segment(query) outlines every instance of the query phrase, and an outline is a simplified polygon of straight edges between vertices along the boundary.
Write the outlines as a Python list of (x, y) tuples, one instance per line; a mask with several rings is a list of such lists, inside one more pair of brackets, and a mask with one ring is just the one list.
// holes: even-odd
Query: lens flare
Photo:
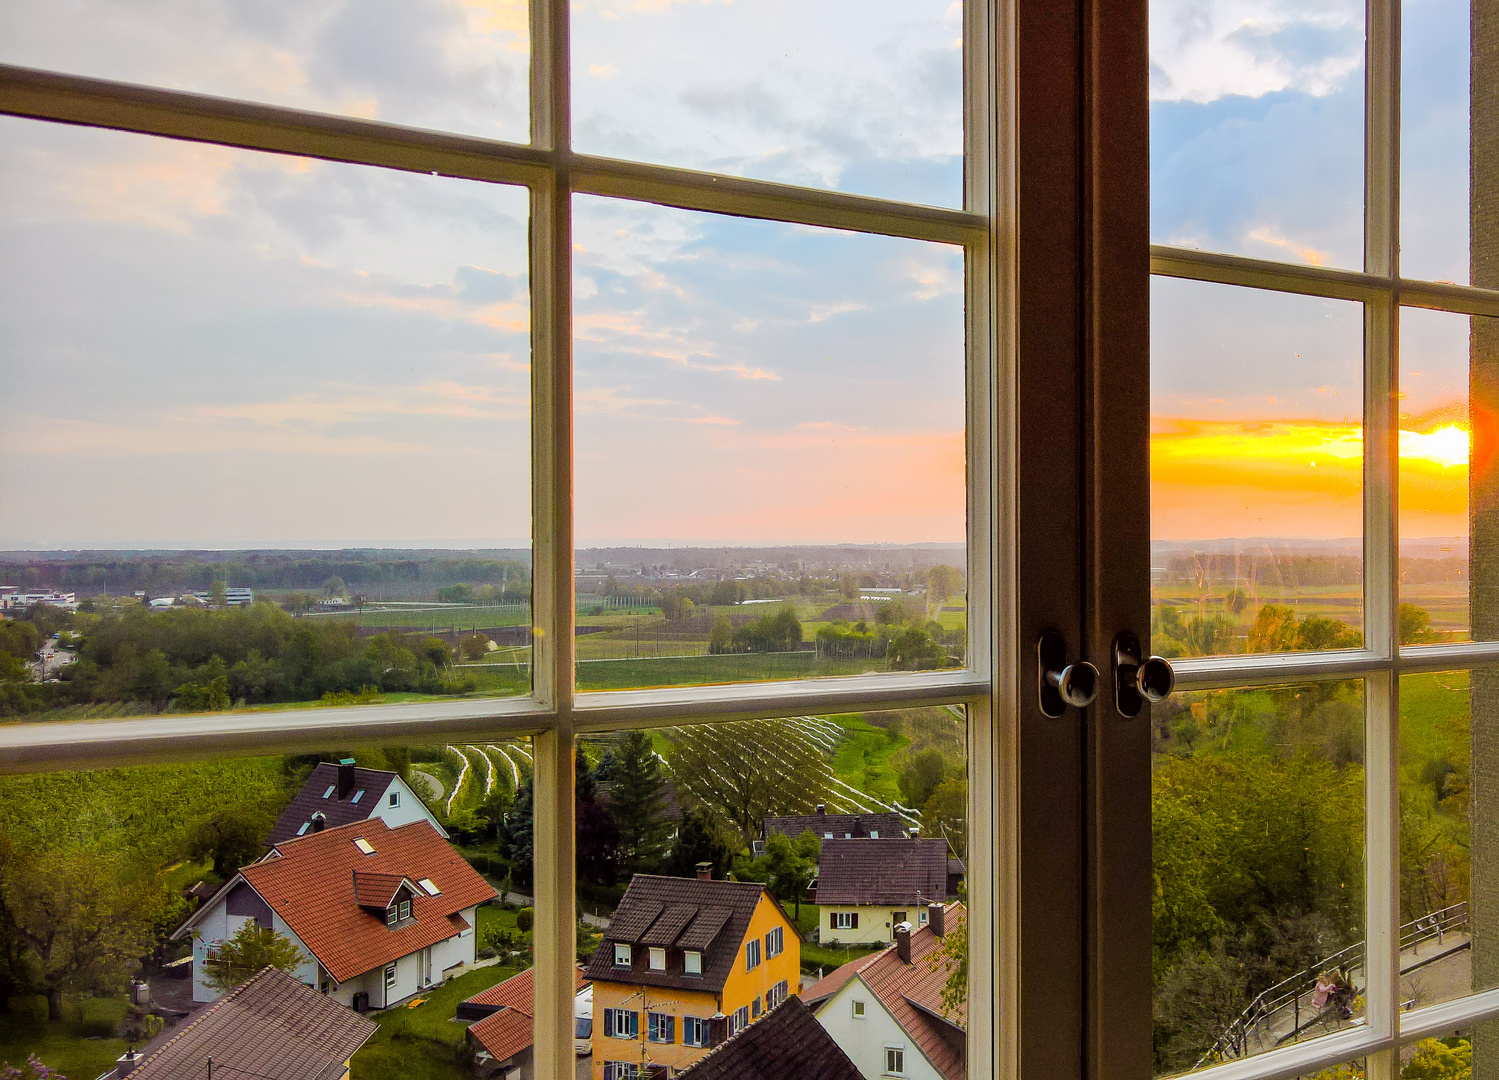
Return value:
[(1458, 425), (1447, 425), (1427, 433), (1401, 430), (1399, 434), (1399, 450), (1401, 459), (1418, 459), (1447, 468), (1465, 467), (1469, 464), (1470, 448), (1470, 436), (1468, 431)]

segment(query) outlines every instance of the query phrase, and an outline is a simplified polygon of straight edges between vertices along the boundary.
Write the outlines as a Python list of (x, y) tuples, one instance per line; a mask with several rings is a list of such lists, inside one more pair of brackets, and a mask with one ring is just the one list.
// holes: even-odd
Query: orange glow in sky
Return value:
[[(1353, 537), (1361, 534), (1363, 437), (1359, 424), (1310, 420), (1223, 421), (1156, 417), (1151, 436), (1152, 534), (1157, 539), (1208, 539), (1234, 537)], [(1401, 534), (1410, 537), (1467, 533), (1469, 433), (1463, 426), (1448, 424), (1429, 431), (1399, 431)]]

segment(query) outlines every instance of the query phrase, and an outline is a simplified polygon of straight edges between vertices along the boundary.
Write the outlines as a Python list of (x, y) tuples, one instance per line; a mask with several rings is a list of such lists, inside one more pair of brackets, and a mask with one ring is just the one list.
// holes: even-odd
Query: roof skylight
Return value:
[(440, 890), (430, 878), (423, 878), (418, 881), (418, 885), (430, 896), (436, 896), (440, 895)]
[(360, 802), (365, 793), (365, 789), (358, 789), (351, 800), (351, 804), (356, 804)]
[(375, 853), (374, 847), (363, 837), (353, 839), (354, 844), (360, 851), (366, 855), (371, 855)]
[(336, 785), (329, 785), (322, 796), (323, 799), (327, 799), (331, 796), (335, 789)]

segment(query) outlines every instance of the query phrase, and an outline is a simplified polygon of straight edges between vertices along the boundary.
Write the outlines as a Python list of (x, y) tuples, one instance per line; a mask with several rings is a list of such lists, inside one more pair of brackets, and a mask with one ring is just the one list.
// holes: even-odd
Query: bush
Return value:
[(524, 907), (517, 912), (516, 923), (518, 930), (523, 933), (530, 932), (534, 925), (534, 910), (530, 907)]

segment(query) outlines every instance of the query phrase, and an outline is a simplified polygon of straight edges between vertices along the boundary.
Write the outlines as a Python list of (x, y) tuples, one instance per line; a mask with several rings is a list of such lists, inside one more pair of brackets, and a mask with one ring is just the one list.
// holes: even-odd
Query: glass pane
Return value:
[(1364, 6), (1356, 0), (1206, 6), (1187, 0), (1152, 0), (1150, 5), (1152, 238), (1155, 242), (1296, 263), (1361, 268), (1363, 261)]
[[(530, 968), (529, 905), (513, 868), (531, 848), (531, 818), (517, 791), (529, 778), (529, 739), (480, 746), (396, 747), (0, 778), (0, 883), (7, 917), (0, 921), (0, 983), (10, 1007), (0, 1018), (0, 1061), (24, 1067), (29, 1057), (67, 1077), (106, 1076), (133, 1051), (156, 1061), (154, 1075), (187, 1075), (212, 1054), (215, 1076), (284, 1074), (288, 1059), (302, 1075), (341, 1075), (350, 1056), (354, 1076), (453, 1076), (502, 1027), (516, 1044), (530, 1046), (530, 1005), (500, 1009), (483, 994)], [(236, 1000), (295, 1006), (290, 1020), (229, 1013), (213, 1004), (236, 987)], [(505, 768), (483, 770), (484, 757), (515, 763), (522, 784)]]
[[(866, 1077), (907, 1073), (884, 1056), (891, 1045), (922, 1048), (936, 1076), (963, 1076), (966, 1020), (967, 729), (961, 709), (934, 708), (694, 726), (586, 737), (577, 745), (579, 958), (593, 987), (592, 1076), (616, 1075), (619, 1062), (685, 1068), (722, 1043), (731, 1059), (783, 1026), (805, 1061), (777, 1059), (786, 1076), (810, 1075), (818, 1055), (845, 1055)], [(816, 1018), (792, 1029), (803, 1006)]]
[(1465, 671), (1403, 675), (1400, 684), (1400, 835), (1401, 1001), (1404, 1008), (1419, 1008), (1499, 985), (1499, 970), (1488, 948), (1473, 949), (1475, 938), (1481, 947), (1487, 939), (1470, 928), (1469, 896), (1494, 889), (1484, 817), (1475, 836), (1471, 808), (1481, 806), (1482, 782), (1473, 783), (1492, 749), (1493, 707), (1481, 696), (1494, 690), (1492, 673), (1471, 676)]
[[(1498, 345), (1493, 320), (1406, 307), (1400, 314), (1400, 466), (1401, 640), (1403, 644), (1461, 641), (1474, 637), (1470, 617), (1470, 429), (1470, 357), (1485, 355), (1478, 351)], [(1482, 628), (1479, 637), (1490, 641), (1499, 631), (1499, 623)], [(1485, 551), (1490, 547), (1481, 524), (1477, 538)], [(1482, 577), (1487, 566), (1480, 558), (1471, 569)]]
[[(1404, 277), (1465, 283), (1470, 281), (1469, 237), (1470, 217), (1470, 88), (1470, 12), (1467, 0), (1402, 0), (1401, 115), (1401, 272)], [(1493, 168), (1482, 154), (1477, 182), (1491, 187)]]
[(1473, 1030), (1465, 1029), (1443, 1037), (1424, 1039), (1402, 1047), (1399, 1052), (1400, 1074), (1403, 1080), (1426, 1080), (1439, 1077), (1443, 1080), (1472, 1080), (1475, 1034), (1486, 1035), (1492, 1038), (1490, 1023)]
[(755, 5), (636, 3), (631, 0), (580, 0), (572, 5), (574, 144), (579, 151), (952, 207), (962, 204), (962, 5), (948, 0), (817, 0), (763, 0)]
[(529, 30), (526, 0), (384, 0), (356, 5), (337, 0), (303, 0), (295, 4), (239, 3), (228, 0), (83, 0), (40, 4), (19, 0), (0, 2), (0, 62), (430, 128), (446, 129), (518, 142), (528, 142)]
[(578, 683), (584, 689), (694, 684), (961, 666), (966, 645), (963, 252), (947, 246), (578, 197), (575, 234)]
[(1152, 283), (1151, 470), (1153, 650), (1169, 656), (1348, 648), (1362, 644), (1362, 309), (1354, 303), (1157, 277)]
[(1174, 1073), (1260, 1053), (1361, 1022), (1364, 997), (1364, 711), (1361, 682), (1175, 694), (1153, 713), (1154, 948), (1156, 1073)]
[(526, 192), (516, 189), (19, 120), (0, 120), (0, 324), (0, 398), (14, 406), (0, 435), (0, 505), (35, 509), (0, 515), (0, 607), (32, 624), (13, 637), (0, 714), (101, 715), (394, 700), (473, 693), (517, 694), (529, 689), (529, 375)]

